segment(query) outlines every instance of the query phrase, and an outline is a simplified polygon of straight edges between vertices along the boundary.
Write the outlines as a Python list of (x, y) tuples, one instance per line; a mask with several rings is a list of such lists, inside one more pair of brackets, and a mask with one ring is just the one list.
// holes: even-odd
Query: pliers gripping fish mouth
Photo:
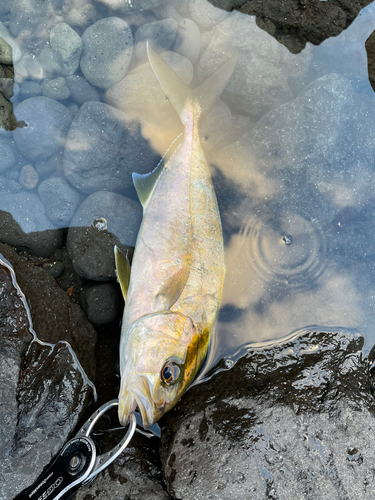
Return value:
[(48, 469), (28, 488), (18, 495), (14, 500), (67, 500), (82, 486), (90, 482), (122, 453), (128, 445), (136, 429), (136, 416), (132, 414), (129, 421), (127, 432), (121, 441), (109, 452), (98, 455), (95, 443), (90, 436), (96, 424), (103, 415), (114, 406), (118, 406), (118, 399), (105, 403), (92, 415), (73, 438), (67, 442)]

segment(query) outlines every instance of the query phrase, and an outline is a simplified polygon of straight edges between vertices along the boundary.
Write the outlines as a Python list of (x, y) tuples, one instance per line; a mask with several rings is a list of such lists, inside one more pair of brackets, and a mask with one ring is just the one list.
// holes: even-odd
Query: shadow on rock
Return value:
[(369, 499), (374, 497), (375, 487), (371, 470), (374, 462), (375, 401), (372, 393), (374, 380), (368, 359), (362, 359), (363, 338), (357, 334), (341, 332), (333, 334), (315, 333), (306, 334), (283, 345), (249, 353), (229, 371), (220, 373), (205, 384), (192, 388), (184, 397), (180, 404), (162, 419), (161, 455), (169, 492), (176, 498), (191, 499), (216, 499), (249, 498), (249, 493), (252, 500), (268, 498), (292, 498)]

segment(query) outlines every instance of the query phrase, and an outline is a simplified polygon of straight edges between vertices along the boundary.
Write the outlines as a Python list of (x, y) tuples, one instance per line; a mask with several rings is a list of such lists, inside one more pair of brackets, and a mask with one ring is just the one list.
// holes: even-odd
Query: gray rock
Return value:
[(4, 173), (12, 167), (16, 162), (16, 158), (14, 148), (12, 144), (9, 140), (0, 137), (0, 174)]
[(52, 80), (48, 79), (43, 80), (41, 87), (42, 89), (43, 96), (58, 100), (64, 100), (70, 98), (70, 92), (68, 87), (64, 78), (60, 77)]
[(178, 29), (175, 41), (172, 47), (172, 50), (180, 54), (190, 60), (192, 64), (195, 64), (199, 57), (200, 53), (201, 42), (200, 31), (196, 23), (190, 19), (185, 18), (178, 21)]
[(26, 99), (39, 96), (42, 94), (42, 88), (39, 82), (28, 80), (24, 80), (20, 88), (20, 92), (21, 98)]
[[(33, 193), (17, 192), (2, 192), (0, 198), (0, 241), (19, 248), (25, 248), (37, 255), (48, 257), (58, 248), (62, 245), (63, 235), (61, 230), (56, 230), (56, 226), (48, 219), (43, 205), (38, 196)], [(8, 181), (8, 184), (12, 182), (20, 186), (16, 181)]]
[(79, 35), (66, 23), (59, 23), (52, 28), (50, 35), (50, 40), (51, 48), (59, 55), (62, 71), (62, 75), (66, 76), (74, 74), (79, 67), (79, 63), (82, 51), (82, 41)]
[(275, 347), (251, 351), (228, 372), (220, 373), (207, 382), (191, 389), (174, 409), (167, 413), (163, 420), (161, 454), (169, 492), (176, 498), (187, 500), (249, 498), (250, 491), (252, 500), (262, 500), (266, 498), (301, 499), (305, 498), (330, 500), (347, 498), (365, 500), (373, 498), (375, 491), (374, 483), (368, 480), (375, 457), (373, 432), (375, 428), (373, 388), (375, 376), (369, 370), (370, 362), (362, 357), (363, 338), (357, 334), (340, 332), (334, 334), (310, 333)]
[(35, 162), (35, 168), (40, 176), (47, 177), (51, 175), (56, 172), (61, 174), (63, 171), (63, 151), (60, 151), (43, 160), (39, 160)]
[[(14, 496), (32, 483), (63, 445), (79, 420), (88, 401), (90, 387), (79, 369), (72, 353), (66, 344), (62, 343), (53, 346), (40, 344), (33, 339), (30, 328), (27, 306), (14, 280), (14, 273), (7, 268), (2, 260), (0, 264), (0, 347), (0, 391), (2, 404), (0, 412), (2, 424), (0, 434), (2, 444), (0, 452), (0, 495), (3, 500), (12, 500)], [(56, 315), (53, 322), (55, 328), (60, 329)], [(0, 249), (14, 255), (14, 251), (8, 251), (3, 244)], [(28, 370), (22, 370), (25, 365)]]
[(115, 191), (130, 187), (132, 183), (131, 175), (133, 171), (144, 173), (152, 170), (157, 164), (157, 157), (141, 134), (139, 126), (130, 122), (127, 116), (109, 105), (98, 102), (88, 102), (83, 104), (75, 117), (69, 130), (64, 156), (64, 170), (67, 178), (72, 185), (83, 192), (90, 193), (103, 189), (110, 191)]
[(41, 25), (48, 21), (48, 3), (42, 0), (13, 0), (10, 12), (10, 17), (9, 28), (12, 35), (16, 37), (19, 35), (26, 35), (29, 37), (36, 34), (42, 30)]
[(121, 14), (127, 15), (144, 11), (148, 10), (163, 4), (166, 0), (137, 0), (137, 2), (129, 2), (129, 0), (100, 0), (101, 3), (105, 5), (110, 9), (115, 11)]
[(115, 320), (119, 314), (119, 306), (121, 302), (121, 292), (117, 284), (113, 282), (99, 284), (87, 285), (83, 288), (81, 295), (81, 304), (87, 315), (89, 321), (94, 324), (102, 325), (107, 324)]
[(85, 28), (90, 25), (97, 21), (98, 17), (97, 11), (94, 5), (88, 3), (79, 8), (72, 8), (66, 16), (66, 21), (69, 25), (78, 27), (79, 28)]
[(140, 204), (119, 194), (105, 191), (98, 191), (87, 198), (81, 205), (73, 217), (68, 233), (67, 244), (69, 254), (76, 272), (79, 276), (98, 281), (105, 281), (115, 277), (114, 245), (134, 246), (142, 216), (142, 210)]
[(9, 101), (12, 97), (13, 96), (13, 92), (14, 80), (10, 78), (0, 78), (0, 91), (3, 96)]
[(20, 172), (19, 179), (18, 179), (20, 184), (23, 188), (27, 190), (31, 190), (35, 189), (39, 181), (39, 176), (38, 174), (32, 165), (28, 164), (27, 164), (22, 167), (22, 168)]
[[(46, 43), (37, 56), (33, 61), (35, 65), (39, 65), (41, 69), (41, 76), (36, 79), (41, 80), (44, 78), (52, 78), (58, 76), (64, 75), (64, 72), (61, 59), (58, 53), (52, 49), (49, 43)], [(27, 63), (24, 70), (30, 74), (29, 68), (32, 63)], [(20, 67), (19, 64), (16, 68), (17, 75), (20, 71)], [(37, 77), (31, 73), (31, 77), (35, 79)], [(22, 71), (22, 65), (21, 68)]]
[(8, 44), (6, 40), (4, 40), (0, 35), (0, 63), (2, 64), (6, 64), (10, 65), (13, 64), (12, 51), (12, 47)]
[(27, 99), (19, 104), (14, 111), (18, 121), (23, 120), (27, 124), (22, 128), (17, 128), (13, 133), (16, 144), (24, 155), (31, 159), (36, 160), (44, 159), (51, 155), (64, 145), (67, 132), (71, 123), (72, 117), (68, 109), (60, 103), (48, 97), (41, 96)]
[(134, 56), (136, 60), (141, 61), (147, 60), (146, 43), (149, 42), (156, 52), (161, 53), (169, 50), (175, 40), (178, 27), (177, 21), (173, 19), (163, 19), (165, 20), (156, 21), (146, 24), (140, 27), (135, 34), (134, 39)]
[(79, 194), (64, 178), (58, 177), (54, 177), (46, 180), (41, 183), (38, 188), (38, 193), (42, 202), (45, 207), (46, 213), (49, 219), (58, 226), (67, 227), (70, 221), (77, 209), (80, 203), (80, 198)]
[(22, 190), (22, 186), (18, 183), (16, 179), (9, 179), (8, 177), (4, 176), (0, 176), (0, 192), (14, 193), (18, 193)]
[(85, 30), (82, 36), (83, 50), (80, 63), (83, 74), (91, 84), (100, 88), (106, 89), (123, 78), (127, 70), (132, 56), (133, 46), (133, 36), (130, 28), (124, 20), (116, 17), (109, 17), (98, 21)]
[[(12, 63), (10, 64), (17, 64), (20, 60), (22, 56), (22, 53), (19, 47), (17, 42), (12, 36), (9, 31), (4, 25), (1, 21), (0, 23), (0, 37), (9, 44), (12, 48)], [(4, 0), (9, 6), (10, 7), (8, 0)]]
[(72, 75), (65, 78), (66, 84), (70, 92), (70, 97), (80, 105), (84, 104), (85, 102), (92, 101), (100, 101), (100, 96), (98, 91), (84, 78), (80, 76), (76, 75)]

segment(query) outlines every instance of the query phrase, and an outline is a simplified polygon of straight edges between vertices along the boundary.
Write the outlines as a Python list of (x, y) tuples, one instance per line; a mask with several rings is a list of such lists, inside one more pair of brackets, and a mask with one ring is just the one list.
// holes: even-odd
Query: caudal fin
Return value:
[(209, 110), (225, 88), (229, 81), (237, 62), (237, 55), (235, 54), (212, 74), (207, 80), (194, 89), (188, 88), (168, 65), (152, 48), (147, 42), (147, 52), (149, 61), (154, 73), (167, 97), (178, 114), (182, 122), (184, 121), (183, 114), (186, 101), (189, 97), (194, 101), (198, 101), (203, 112)]

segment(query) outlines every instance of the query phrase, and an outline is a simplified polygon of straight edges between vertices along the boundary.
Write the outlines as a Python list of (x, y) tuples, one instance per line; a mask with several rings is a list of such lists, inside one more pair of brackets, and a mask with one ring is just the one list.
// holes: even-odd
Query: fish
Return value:
[(184, 131), (152, 173), (141, 175), (133, 172), (133, 181), (143, 209), (143, 218), (137, 238), (131, 266), (123, 253), (116, 246), (115, 253), (117, 275), (125, 301), (120, 340), (120, 384), (118, 414), (120, 423), (125, 426), (138, 406), (144, 428), (149, 428), (176, 404), (191, 384), (204, 362), (216, 324), (222, 296), (225, 273), (225, 260), (222, 228), (218, 205), (208, 165), (201, 146), (198, 125), (200, 117), (211, 107), (226, 86), (233, 72), (236, 61), (236, 56), (229, 59), (202, 84), (193, 90), (184, 85), (174, 72), (148, 44), (147, 49), (149, 62), (165, 94), (180, 117)]

